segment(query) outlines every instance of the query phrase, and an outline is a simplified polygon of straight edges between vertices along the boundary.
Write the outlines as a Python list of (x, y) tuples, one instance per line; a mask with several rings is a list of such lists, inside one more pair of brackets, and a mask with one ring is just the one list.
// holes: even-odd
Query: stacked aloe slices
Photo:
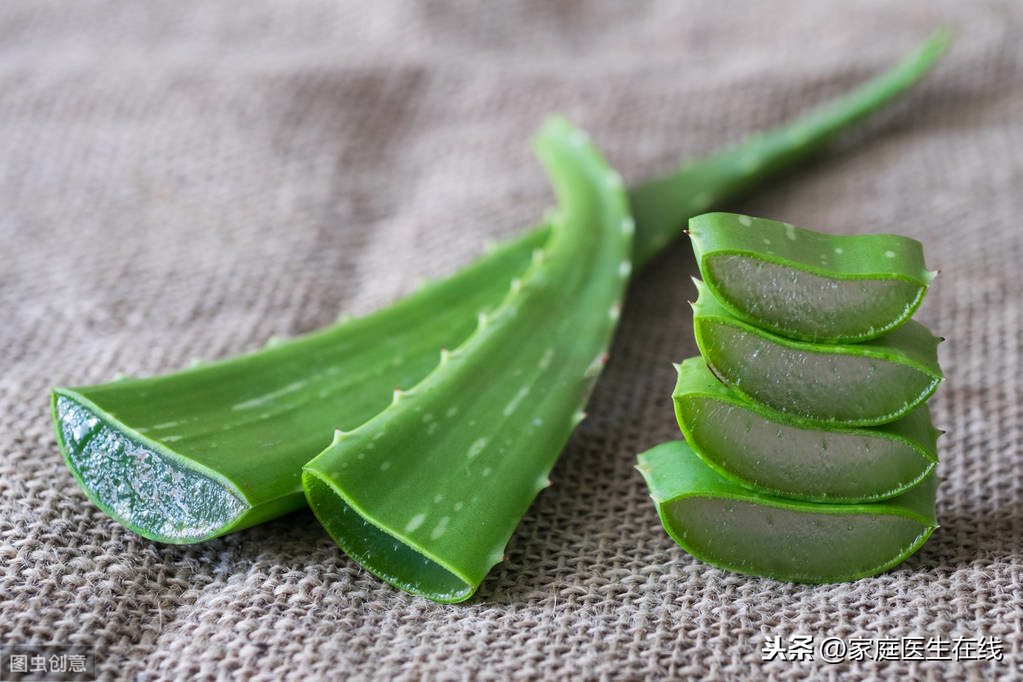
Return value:
[(911, 318), (936, 273), (925, 269), (921, 243), (898, 235), (829, 236), (789, 224), (728, 213), (711, 213), (691, 218), (689, 232), (703, 281), (695, 280), (699, 295), (693, 306), (695, 336), (702, 356), (679, 363), (673, 406), (686, 442), (665, 443), (639, 456), (639, 464), (668, 533), (693, 555), (709, 563), (740, 572), (798, 582), (835, 582), (871, 575), (895, 565), (917, 550), (936, 527), (934, 512), (938, 435), (926, 403), (943, 377), (936, 358), (939, 338)]

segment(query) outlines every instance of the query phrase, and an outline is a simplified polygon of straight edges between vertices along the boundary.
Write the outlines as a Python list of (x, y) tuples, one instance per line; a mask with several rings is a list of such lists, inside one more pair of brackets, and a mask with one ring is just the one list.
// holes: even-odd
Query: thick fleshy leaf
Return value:
[(907, 492), (890, 500), (868, 504), (817, 504), (790, 500), (753, 492), (721, 476), (702, 461), (683, 441), (667, 442), (639, 455), (637, 468), (644, 476), (664, 527), (670, 536), (690, 554), (707, 563), (733, 571), (791, 582), (826, 583), (853, 580), (879, 573), (900, 563), (922, 546), (935, 528), (934, 503), (937, 480), (934, 474)]
[(939, 433), (933, 426), (927, 405), (922, 405), (898, 420), (882, 426), (852, 428), (809, 426), (752, 403), (717, 380), (700, 357), (689, 359), (678, 365), (678, 380), (673, 396), (677, 418), (687, 443), (712, 468), (741, 485), (765, 493), (809, 501), (852, 502), (874, 501), (894, 497), (923, 480), (937, 464), (936, 441)]
[(718, 300), (730, 313), (749, 323), (781, 335), (814, 342), (856, 342), (879, 337), (908, 320), (920, 304), (935, 273), (924, 268), (922, 245), (917, 240), (890, 234), (835, 236), (803, 229), (787, 223), (728, 213), (709, 213), (691, 218), (688, 230), (703, 280)]
[(896, 420), (921, 404), (935, 391), (943, 376), (937, 361), (937, 345), (941, 341), (922, 325), (911, 320), (878, 339), (856, 344), (816, 344), (794, 340), (767, 332), (735, 317), (720, 304), (701, 281), (696, 280), (700, 295), (693, 307), (694, 331), (701, 355), (718, 378), (751, 401), (794, 418), (817, 424), (854, 426), (875, 425)]
[(346, 553), (373, 573), (403, 589), (441, 602), (463, 601), (473, 593), (492, 566), (501, 560), (507, 541), (537, 493), (548, 485), (548, 474), (582, 414), (583, 405), (605, 361), (629, 271), (634, 226), (622, 183), (580, 131), (561, 119), (552, 119), (540, 131), (534, 145), (554, 184), (560, 205), (550, 241), (492, 317), (482, 318), (477, 333), (445, 358), (437, 369), (409, 392), (396, 392), (393, 405), (352, 433), (339, 434), (333, 445), (304, 467), (304, 479), (311, 509)]

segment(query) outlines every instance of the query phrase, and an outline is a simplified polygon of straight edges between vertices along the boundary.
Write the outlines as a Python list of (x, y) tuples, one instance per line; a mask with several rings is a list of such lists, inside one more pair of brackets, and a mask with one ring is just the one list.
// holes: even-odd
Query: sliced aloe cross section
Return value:
[(691, 218), (688, 230), (702, 277), (719, 302), (738, 318), (788, 337), (820, 342), (853, 342), (875, 338), (892, 330), (909, 319), (920, 304), (935, 273), (925, 268), (922, 247), (919, 241), (893, 234), (837, 236), (806, 230), (786, 223), (730, 213), (709, 213)]
[(911, 320), (878, 339), (856, 344), (816, 344), (793, 340), (767, 332), (735, 317), (719, 303), (702, 281), (695, 280), (700, 295), (693, 307), (695, 337), (703, 358), (718, 378), (748, 399), (794, 418), (818, 424), (857, 426), (881, 424), (898, 419), (926, 400), (936, 389), (943, 377), (937, 359), (937, 345), (941, 341), (922, 325)]
[(769, 494), (810, 501), (865, 502), (891, 498), (919, 483), (935, 468), (937, 461), (936, 443), (939, 432), (934, 428), (927, 405), (919, 406), (900, 419), (879, 427), (829, 428), (809, 426), (752, 403), (716, 379), (701, 358), (695, 357), (676, 365), (678, 378), (673, 397), (677, 419), (687, 442), (712, 469), (743, 486)]
[(629, 272), (633, 227), (622, 182), (580, 131), (557, 117), (543, 127), (533, 143), (554, 184), (559, 205), (550, 242), (493, 315), (481, 320), (478, 331), (457, 349), (446, 355), (439, 367), (409, 392), (396, 393), (393, 405), (355, 431), (339, 435), (330, 447), (304, 467), (304, 481), (312, 510), (344, 551), (379, 577), (407, 591), (443, 602), (463, 601), (473, 593), (492, 566), (501, 560), (505, 545), (536, 494), (548, 484), (548, 475), (570, 434), (583, 417), (582, 408), (604, 363)]
[(690, 554), (704, 562), (728, 570), (785, 581), (808, 583), (827, 583), (853, 580), (879, 573), (898, 564), (920, 548), (936, 527), (934, 506), (937, 478), (933, 473), (917, 486), (893, 499), (867, 504), (844, 504), (800, 502), (754, 492), (736, 484), (708, 467), (683, 441), (665, 443), (639, 455), (637, 467), (645, 479), (663, 525), (670, 536)]

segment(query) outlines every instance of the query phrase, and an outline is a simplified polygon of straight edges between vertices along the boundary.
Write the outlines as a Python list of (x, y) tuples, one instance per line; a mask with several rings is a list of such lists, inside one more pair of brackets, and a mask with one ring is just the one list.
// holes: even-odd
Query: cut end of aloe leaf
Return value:
[(690, 358), (679, 366), (678, 382), (673, 396), (677, 418), (687, 442), (704, 462), (725, 476), (748, 488), (779, 496), (818, 502), (865, 502), (890, 498), (921, 482), (936, 465), (936, 435), (926, 406), (919, 407), (901, 419), (881, 428), (855, 428), (829, 429), (807, 426), (761, 409), (717, 381), (701, 358)]
[(342, 551), (377, 577), (404, 591), (443, 603), (458, 603), (472, 596), (478, 586), (470, 583), (428, 556), (405, 539), (385, 531), (368, 520), (329, 483), (314, 471), (308, 469), (303, 472), (303, 484), (310, 507), (319, 521)]
[(937, 527), (932, 518), (936, 481), (933, 475), (917, 488), (888, 502), (856, 505), (802, 503), (752, 492), (740, 487), (708, 468), (684, 442), (665, 443), (640, 455), (638, 468), (645, 478), (667, 533), (691, 555), (709, 564), (737, 572), (791, 582), (810, 583), (843, 582), (873, 575), (900, 563), (917, 550)]
[(840, 236), (818, 233), (781, 222), (728, 213), (709, 213), (691, 219), (689, 232), (704, 281), (717, 298), (732, 314), (753, 324), (785, 336), (819, 342), (854, 342), (875, 338), (894, 329), (910, 318), (921, 302), (934, 275), (924, 266), (922, 246), (917, 240), (891, 234)]
[(694, 331), (701, 354), (718, 378), (754, 402), (787, 415), (819, 424), (858, 426), (881, 424), (897, 419), (924, 402), (936, 389), (942, 378), (936, 351), (939, 339), (918, 323), (910, 321), (879, 339), (857, 344), (815, 344), (792, 340), (755, 327), (731, 315), (701, 282), (700, 295), (694, 310)]
[(620, 313), (620, 304), (627, 278), (633, 227), (620, 177), (609, 167), (582, 131), (557, 118), (547, 123), (533, 141), (536, 151), (552, 179), (561, 217), (553, 226), (549, 242), (500, 304), (454, 352), (456, 359), (443, 363), (385, 410), (337, 441), (305, 465), (303, 481), (311, 507), (339, 545), (370, 571), (399, 588), (443, 603), (466, 600), (500, 559), (514, 529), (539, 491), (548, 486), (550, 470), (582, 415), (581, 410), (607, 358), (607, 349)]
[(759, 504), (725, 497), (693, 496), (672, 501), (662, 507), (664, 523), (677, 529), (682, 538), (679, 542), (691, 554), (707, 563), (734, 571), (784, 581), (807, 583), (843, 582), (875, 574), (899, 562), (927, 539), (933, 529), (921, 525), (918, 521), (896, 515), (796, 510)]
[(52, 408), (59, 447), (73, 475), (94, 503), (120, 523), (142, 536), (155, 541), (179, 544), (196, 542), (214, 537), (234, 528), (249, 510), (249, 506), (232, 487), (215, 476), (188, 465), (155, 442), (131, 431), (81, 397), (60, 389), (53, 394)]

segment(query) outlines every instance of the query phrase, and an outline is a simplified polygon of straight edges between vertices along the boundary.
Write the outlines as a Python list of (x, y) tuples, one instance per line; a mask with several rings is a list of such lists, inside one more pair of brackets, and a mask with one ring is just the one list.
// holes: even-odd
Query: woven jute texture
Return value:
[[(1021, 435), (1023, 203), (1023, 10), (1018, 2), (616, 2), (598, 3), (294, 2), (198, 3), (4, 2), (0, 11), (0, 643), (95, 644), (103, 677), (149, 679), (642, 679), (1019, 679), (1023, 673), (1023, 439)], [(670, 403), (674, 362), (695, 354), (690, 313), (692, 255), (680, 240), (633, 280), (612, 354), (583, 422), (509, 545), (508, 554), (469, 603), (447, 607), (402, 593), (371, 576), (340, 552), (308, 511), (196, 546), (161, 546), (124, 529), (89, 503), (60, 460), (48, 413), (48, 388), (180, 369), (193, 358), (223, 358), (329, 323), (341, 312), (366, 313), (471, 260), (491, 240), (510, 237), (539, 217), (553, 196), (525, 141), (547, 113), (560, 110), (586, 129), (629, 183), (755, 130), (779, 123), (881, 71), (940, 24), (957, 28), (955, 47), (920, 88), (825, 157), (729, 208), (834, 233), (898, 232), (923, 241), (930, 266), (943, 270), (916, 317), (948, 340), (939, 351), (947, 379), (931, 403), (938, 425), (950, 431), (940, 442), (939, 530), (915, 556), (886, 574), (845, 584), (805, 587), (728, 573), (692, 559), (663, 532), (634, 463), (636, 452), (679, 435)], [(765, 638), (822, 638), (997, 637), (1005, 644), (1002, 662), (761, 661)]]

